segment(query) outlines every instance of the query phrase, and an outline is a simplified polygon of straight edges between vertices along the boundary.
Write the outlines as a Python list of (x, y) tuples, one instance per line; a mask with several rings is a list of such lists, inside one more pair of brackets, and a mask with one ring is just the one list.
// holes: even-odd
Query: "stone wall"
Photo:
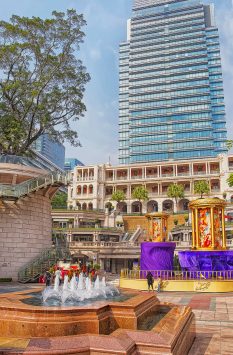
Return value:
[(51, 219), (51, 203), (49, 197), (43, 194), (43, 189), (24, 198), (20, 198), (16, 203), (12, 202), (0, 202), (0, 278), (10, 277), (14, 280), (17, 280), (17, 276), (18, 270), (28, 262), (40, 254), (43, 250), (51, 247), (51, 230), (52, 226)]

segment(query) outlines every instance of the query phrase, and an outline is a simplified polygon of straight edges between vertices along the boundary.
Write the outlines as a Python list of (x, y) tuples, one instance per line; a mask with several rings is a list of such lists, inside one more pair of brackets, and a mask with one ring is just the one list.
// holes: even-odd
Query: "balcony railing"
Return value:
[(177, 176), (189, 176), (190, 174), (190, 172), (188, 171), (184, 172), (179, 172), (178, 171)]
[(144, 177), (147, 179), (149, 179), (158, 178), (158, 174), (148, 175), (148, 174)]
[(161, 177), (174, 177), (174, 173), (163, 173), (162, 172)]
[(206, 175), (206, 171), (195, 171), (194, 170), (193, 175)]
[(220, 172), (220, 170), (218, 169), (213, 170), (215, 169), (211, 169), (210, 172), (210, 174), (219, 174)]
[(87, 247), (94, 248), (92, 247), (103, 248), (114, 248), (112, 247), (119, 248), (126, 248), (126, 250), (129, 246), (138, 248), (139, 250), (140, 244), (140, 243), (119, 242), (81, 242), (73, 241), (69, 243), (70, 248), (71, 247), (75, 247), (79, 248), (82, 247)]
[(111, 181), (113, 181), (113, 177), (112, 176), (110, 177), (111, 176), (106, 176), (106, 180)]
[(128, 176), (118, 176), (117, 175), (116, 180), (127, 180), (128, 178)]
[(93, 181), (94, 179), (94, 177), (93, 176), (85, 177), (87, 176), (83, 177), (77, 177), (77, 181)]

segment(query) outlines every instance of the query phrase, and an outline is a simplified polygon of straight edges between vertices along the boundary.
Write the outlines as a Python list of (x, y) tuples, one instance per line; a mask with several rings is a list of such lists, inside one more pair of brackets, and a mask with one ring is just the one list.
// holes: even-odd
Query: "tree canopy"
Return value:
[(229, 186), (229, 187), (233, 187), (233, 173), (231, 173), (228, 178), (227, 181), (227, 182)]
[(227, 140), (226, 142), (226, 146), (228, 150), (232, 150), (230, 149), (233, 148), (233, 140)]
[(169, 186), (167, 192), (167, 196), (170, 198), (174, 198), (177, 206), (178, 200), (184, 197), (184, 186), (180, 184), (176, 184), (174, 183), (170, 185)]
[(53, 209), (62, 209), (67, 208), (67, 193), (61, 192), (57, 192), (52, 199), (51, 204)]
[(46, 133), (54, 140), (62, 142), (66, 140), (75, 146), (80, 145), (76, 131), (71, 129), (70, 123), (76, 121), (83, 115), (86, 108), (82, 101), (86, 83), (89, 81), (90, 77), (82, 63), (77, 57), (77, 51), (81, 42), (83, 42), (84, 33), (81, 29), (85, 24), (85, 19), (74, 10), (67, 10), (66, 13), (53, 11), (51, 18), (43, 19), (36, 17), (29, 18), (13, 15), (9, 22), (0, 21), (0, 70), (1, 74), (0, 87), (0, 153), (22, 155), (28, 152), (34, 141), (41, 135)]
[(204, 194), (208, 194), (210, 192), (210, 188), (209, 183), (205, 180), (199, 180), (201, 181), (196, 181), (194, 184), (194, 193), (196, 194), (200, 194), (202, 199), (203, 195)]
[[(132, 198), (138, 200), (139, 202), (148, 200), (149, 199), (148, 194), (148, 190), (143, 186), (139, 186), (135, 188), (132, 193)], [(141, 209), (140, 212), (141, 214)]]
[(113, 201), (117, 201), (115, 202), (119, 203), (125, 200), (126, 198), (125, 193), (121, 190), (115, 190), (117, 191), (113, 192), (111, 199)]

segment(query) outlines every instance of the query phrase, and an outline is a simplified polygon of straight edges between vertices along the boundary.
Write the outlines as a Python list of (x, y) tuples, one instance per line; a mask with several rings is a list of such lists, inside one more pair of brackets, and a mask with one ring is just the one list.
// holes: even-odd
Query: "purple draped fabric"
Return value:
[(179, 261), (183, 272), (184, 271), (224, 271), (233, 270), (233, 251), (227, 251), (183, 251), (179, 252)]
[(145, 243), (141, 243), (141, 256), (140, 269), (143, 270), (173, 270), (173, 260), (174, 252), (176, 245), (176, 243), (168, 242), (160, 242), (162, 243), (154, 242), (143, 242)]

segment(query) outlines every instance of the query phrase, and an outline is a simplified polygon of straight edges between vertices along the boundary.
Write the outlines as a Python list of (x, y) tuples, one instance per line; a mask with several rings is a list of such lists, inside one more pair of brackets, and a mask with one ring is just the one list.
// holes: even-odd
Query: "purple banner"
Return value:
[(224, 271), (233, 270), (233, 250), (228, 251), (183, 251), (179, 252), (179, 261), (183, 272), (184, 271)]
[(176, 245), (176, 243), (168, 242), (144, 242), (142, 243), (141, 244), (141, 256), (140, 269), (143, 270), (173, 270), (173, 262), (174, 252)]

